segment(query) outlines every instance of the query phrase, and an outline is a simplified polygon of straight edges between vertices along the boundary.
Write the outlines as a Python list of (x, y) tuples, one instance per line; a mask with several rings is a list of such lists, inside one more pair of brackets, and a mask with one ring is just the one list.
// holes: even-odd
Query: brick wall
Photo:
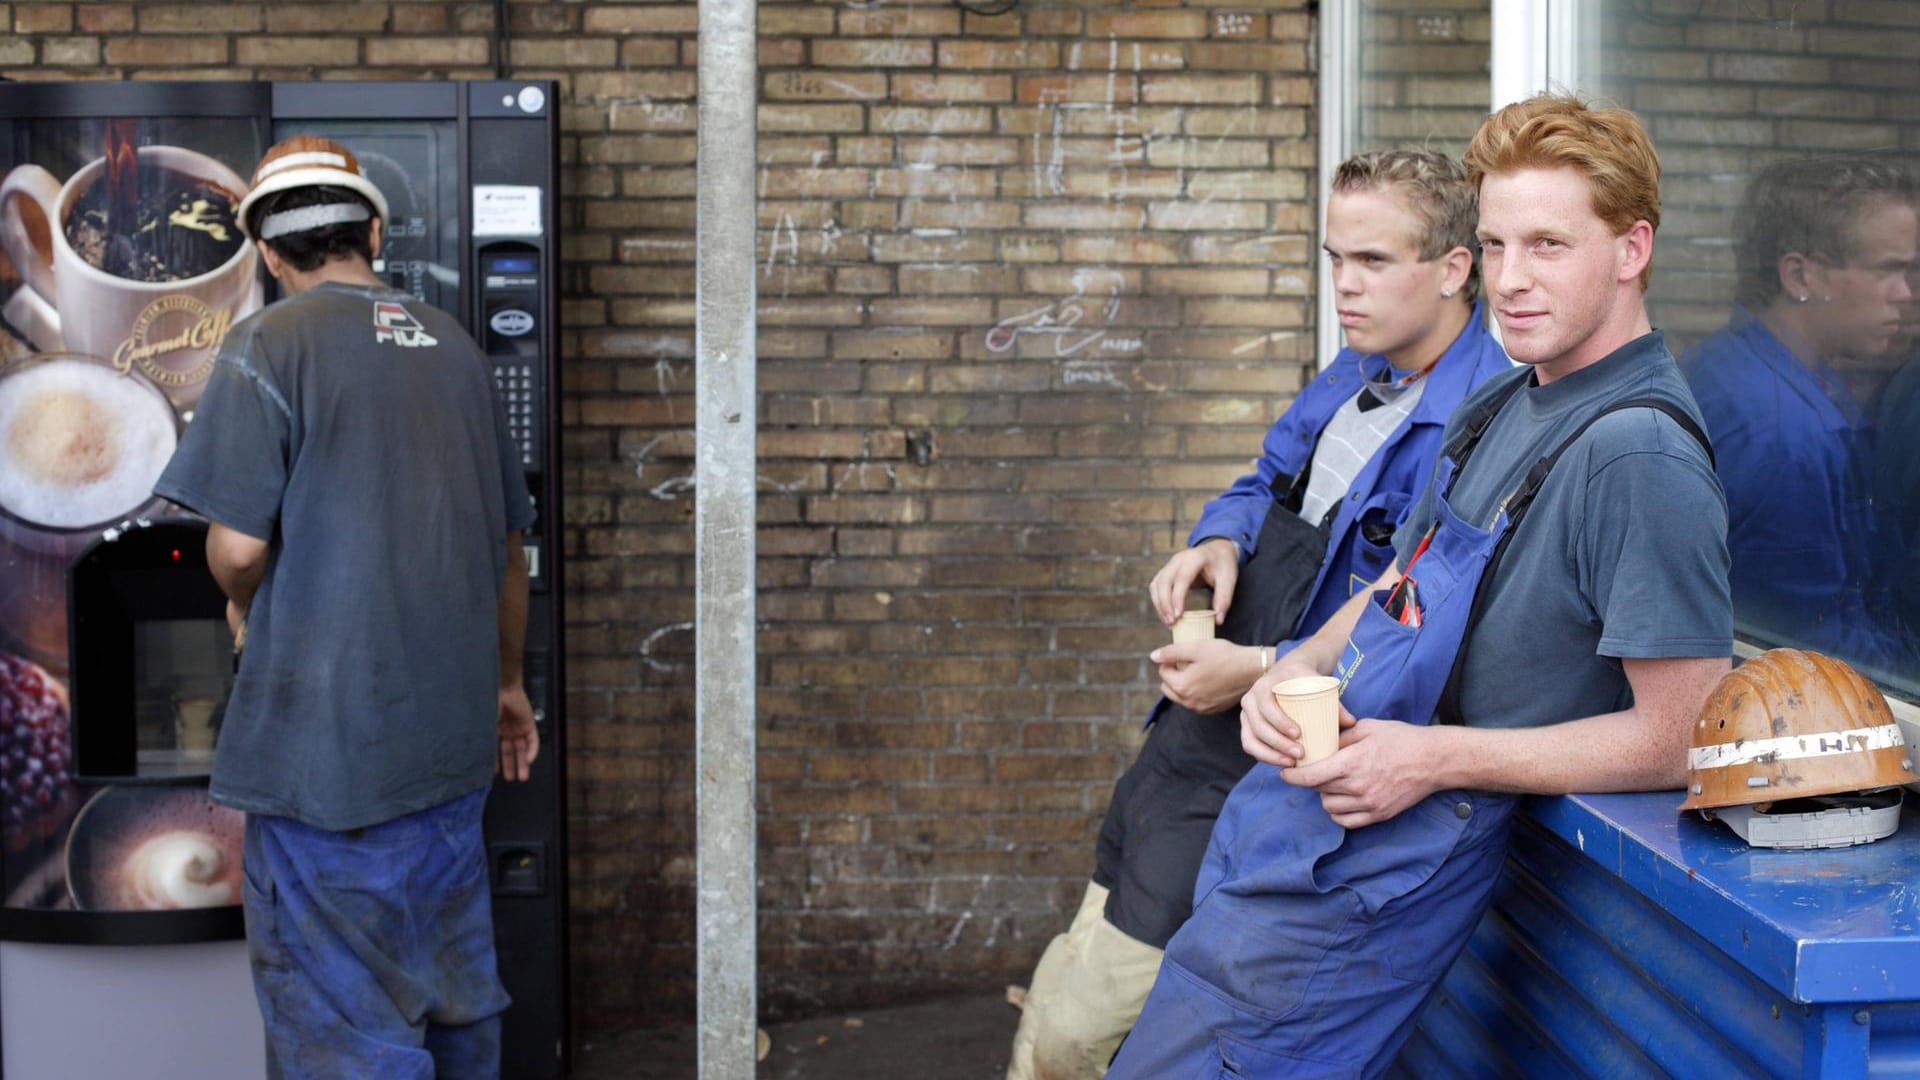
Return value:
[[(776, 1016), (1023, 981), (1046, 938), (1061, 929), (1091, 867), (1091, 834), (1154, 691), (1144, 653), (1164, 636), (1146, 613), (1142, 587), (1211, 494), (1241, 469), (1308, 367), (1314, 139), (1311, 17), (1303, 0), (1258, 0), (1215, 8), (1077, 1), (978, 15), (949, 4), (762, 3), (761, 168), (760, 903), (764, 1003)], [(565, 508), (568, 553), (575, 1000), (583, 1025), (685, 1018), (692, 1008), (691, 514), (695, 4), (515, 2), (510, 4), (512, 74), (561, 80), (564, 126)], [(15, 78), (480, 78), (492, 76), (493, 3), (140, 3), (0, 3), (0, 72)]]
[[(991, 18), (948, 6), (763, 5), (761, 148), (761, 955), (769, 1010), (813, 1010), (1022, 980), (1086, 882), (1092, 830), (1153, 693), (1142, 654), (1163, 636), (1145, 616), (1140, 585), (1179, 540), (1205, 496), (1245, 465), (1266, 423), (1298, 383), (1307, 353), (1312, 161), (1309, 16), (1290, 3), (1227, 9), (1030, 4)], [(576, 612), (573, 712), (582, 768), (575, 872), (584, 980), (606, 1015), (653, 1016), (687, 1002), (691, 892), (687, 669), (692, 173), (688, 74), (648, 70), (575, 77), (580, 224), (570, 481), (578, 583), (595, 591)], [(636, 27), (690, 40), (687, 22)], [(587, 27), (627, 13), (587, 9)]]

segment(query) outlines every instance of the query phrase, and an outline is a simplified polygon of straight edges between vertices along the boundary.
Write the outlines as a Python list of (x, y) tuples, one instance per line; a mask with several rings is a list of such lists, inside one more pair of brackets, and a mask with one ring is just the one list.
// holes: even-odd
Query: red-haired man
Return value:
[[(1465, 161), (1479, 191), (1485, 289), (1518, 371), (1485, 383), (1454, 412), (1431, 484), (1394, 539), (1398, 558), (1383, 576), (1260, 678), (1242, 701), (1243, 745), (1261, 762), (1229, 795), (1199, 874), (1194, 915), (1173, 939), (1137, 1027), (1120, 1050), (1109, 1076), (1375, 1076), (1385, 1071), (1487, 905), (1503, 859), (1515, 793), (1651, 789), (1681, 784), (1694, 713), (1729, 664), (1732, 637), (1724, 504), (1692, 396), (1642, 303), (1659, 215), (1658, 158), (1632, 114), (1545, 95), (1501, 109), (1477, 133)], [(1341, 676), (1344, 732), (1332, 756), (1301, 766), (1300, 734), (1270, 694), (1279, 680), (1312, 674)]]

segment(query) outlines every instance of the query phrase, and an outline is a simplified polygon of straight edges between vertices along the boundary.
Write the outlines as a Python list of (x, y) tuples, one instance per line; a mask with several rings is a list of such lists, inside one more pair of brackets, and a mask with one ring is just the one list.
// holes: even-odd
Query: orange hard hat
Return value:
[(1909, 749), (1882, 693), (1846, 663), (1817, 653), (1783, 648), (1770, 650), (1744, 662), (1722, 678), (1705, 703), (1693, 733), (1684, 810), (1771, 803), (1785, 799), (1863, 791), (1906, 784), (1915, 780)]

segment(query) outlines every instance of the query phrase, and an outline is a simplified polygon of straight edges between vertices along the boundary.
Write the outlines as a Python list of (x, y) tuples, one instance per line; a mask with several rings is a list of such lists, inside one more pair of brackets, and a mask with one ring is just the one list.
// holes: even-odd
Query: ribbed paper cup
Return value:
[(1330, 755), (1338, 748), (1339, 726), (1338, 679), (1331, 676), (1307, 676), (1286, 680), (1275, 685), (1272, 692), (1280, 709), (1300, 727), (1303, 752), (1299, 765), (1312, 764)]
[(1214, 612), (1210, 609), (1184, 611), (1172, 628), (1172, 642), (1177, 643), (1208, 640), (1214, 638)]

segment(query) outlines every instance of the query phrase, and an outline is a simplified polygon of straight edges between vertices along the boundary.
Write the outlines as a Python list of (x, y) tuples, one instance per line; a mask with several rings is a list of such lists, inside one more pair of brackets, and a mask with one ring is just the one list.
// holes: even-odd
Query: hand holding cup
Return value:
[(1284, 769), (1298, 766), (1308, 749), (1303, 745), (1303, 726), (1283, 708), (1273, 690), (1281, 684), (1304, 678), (1332, 679), (1335, 716), (1334, 743), (1337, 747), (1339, 727), (1353, 724), (1353, 718), (1337, 700), (1338, 680), (1321, 672), (1301, 658), (1298, 652), (1289, 652), (1274, 663), (1241, 700), (1242, 747), (1255, 759)]
[(1331, 755), (1339, 747), (1340, 715), (1341, 707), (1338, 700), (1340, 680), (1332, 676), (1310, 675), (1287, 679), (1272, 686), (1272, 694), (1280, 709), (1297, 727), (1302, 748), (1297, 765), (1310, 765)]

